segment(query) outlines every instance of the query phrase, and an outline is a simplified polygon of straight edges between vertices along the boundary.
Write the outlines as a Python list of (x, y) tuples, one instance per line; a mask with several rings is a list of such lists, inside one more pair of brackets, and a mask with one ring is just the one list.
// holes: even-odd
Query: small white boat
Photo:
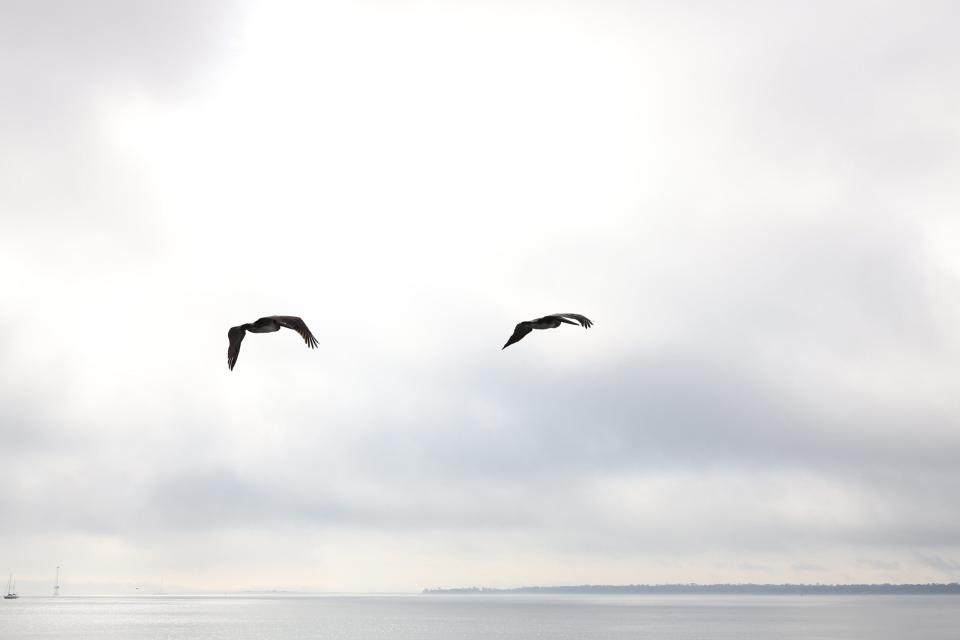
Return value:
[(15, 581), (11, 571), (11, 573), (8, 579), (8, 584), (7, 593), (4, 597), (4, 599), (15, 599), (19, 598), (16, 592), (16, 585)]

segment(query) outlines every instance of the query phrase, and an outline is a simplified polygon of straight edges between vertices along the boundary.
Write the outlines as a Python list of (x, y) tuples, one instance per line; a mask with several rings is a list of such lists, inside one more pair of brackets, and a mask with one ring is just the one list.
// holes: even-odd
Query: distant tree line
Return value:
[(772, 594), (786, 595), (829, 594), (869, 595), (878, 594), (915, 594), (919, 595), (942, 594), (960, 594), (960, 583), (897, 584), (697, 584), (640, 585), (583, 585), (561, 586), (526, 586), (506, 589), (481, 587), (423, 589), (423, 594), (749, 594), (753, 595)]

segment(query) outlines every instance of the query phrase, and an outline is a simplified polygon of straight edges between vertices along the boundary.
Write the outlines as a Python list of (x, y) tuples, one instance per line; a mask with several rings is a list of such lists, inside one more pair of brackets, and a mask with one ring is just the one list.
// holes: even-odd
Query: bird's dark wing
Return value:
[(554, 314), (554, 315), (563, 318), (571, 318), (575, 320), (581, 324), (585, 328), (589, 328), (592, 326), (593, 322), (584, 316), (579, 314), (571, 313)]
[(244, 328), (240, 326), (236, 326), (231, 328), (228, 332), (229, 345), (228, 350), (228, 366), (231, 371), (233, 369), (237, 361), (241, 344), (246, 332)]
[(272, 316), (281, 326), (295, 330), (302, 337), (309, 348), (316, 348), (319, 344), (307, 326), (301, 318), (292, 316)]
[(519, 341), (533, 330), (532, 323), (526, 321), (517, 324), (513, 333), (502, 349), (503, 349)]

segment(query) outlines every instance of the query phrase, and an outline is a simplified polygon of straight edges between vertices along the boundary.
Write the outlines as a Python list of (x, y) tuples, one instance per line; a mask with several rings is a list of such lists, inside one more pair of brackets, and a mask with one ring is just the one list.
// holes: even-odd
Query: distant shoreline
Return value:
[(839, 594), (852, 595), (889, 594), (912, 595), (932, 595), (943, 594), (960, 595), (960, 583), (930, 583), (926, 584), (723, 584), (603, 585), (541, 586), (526, 586), (511, 588), (468, 587), (456, 588), (429, 588), (422, 590), (423, 594), (627, 594), (702, 594), (789, 595)]

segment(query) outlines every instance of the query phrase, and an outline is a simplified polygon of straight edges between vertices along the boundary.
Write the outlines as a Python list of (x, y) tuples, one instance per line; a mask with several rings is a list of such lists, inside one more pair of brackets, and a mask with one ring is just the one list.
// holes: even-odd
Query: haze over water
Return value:
[(332, 595), (328, 596), (93, 597), (27, 598), (0, 607), (0, 630), (5, 638), (28, 640), (96, 638), (100, 640), (181, 639), (288, 640), (312, 638), (335, 640), (528, 640), (545, 637), (554, 640), (723, 639), (740, 640), (956, 640), (960, 622), (960, 600), (951, 596), (706, 596), (513, 596)]

